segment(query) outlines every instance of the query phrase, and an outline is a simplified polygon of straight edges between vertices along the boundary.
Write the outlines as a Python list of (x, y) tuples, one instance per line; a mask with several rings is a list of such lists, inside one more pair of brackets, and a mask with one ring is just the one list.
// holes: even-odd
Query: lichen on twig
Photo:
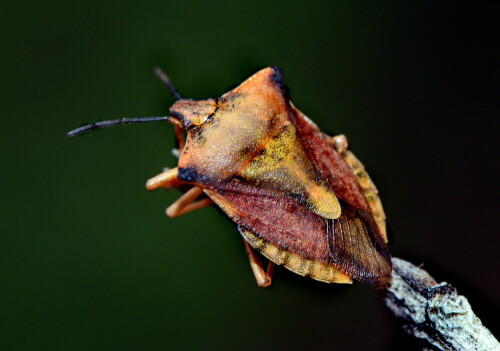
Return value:
[(393, 313), (397, 317), (404, 321), (404, 329), (408, 334), (428, 342), (427, 350), (500, 350), (500, 344), (474, 313), (467, 299), (463, 296), (458, 294), (456, 289), (447, 283), (438, 283), (423, 269), (401, 259), (393, 258), (392, 282), (385, 292), (385, 304)]

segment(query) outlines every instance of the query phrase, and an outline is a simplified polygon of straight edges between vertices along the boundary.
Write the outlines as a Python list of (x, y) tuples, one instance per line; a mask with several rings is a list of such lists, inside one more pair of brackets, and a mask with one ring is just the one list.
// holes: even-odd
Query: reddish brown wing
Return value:
[(326, 263), (330, 262), (326, 237), (326, 229), (324, 220), (304, 206), (292, 199), (277, 192), (273, 192), (247, 184), (236, 178), (224, 185), (216, 186), (216, 193), (209, 191), (208, 194), (226, 213), (233, 221), (265, 240), (287, 251), (296, 253), (305, 258), (312, 260), (316, 260)]
[(356, 279), (373, 284), (383, 284), (390, 275), (392, 269), (390, 261), (390, 256), (382, 239), (368, 229), (365, 223), (349, 205), (344, 205), (342, 208), (342, 214), (340, 218), (333, 220), (325, 219), (329, 254), (332, 261), (343, 267), (346, 271), (351, 273)]

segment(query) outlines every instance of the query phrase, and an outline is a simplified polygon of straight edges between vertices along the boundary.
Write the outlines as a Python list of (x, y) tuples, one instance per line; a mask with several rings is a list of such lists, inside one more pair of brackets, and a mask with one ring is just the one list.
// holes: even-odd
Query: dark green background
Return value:
[(164, 115), (174, 100), (152, 73), (153, 66), (162, 66), (185, 97), (204, 98), (220, 95), (265, 65), (281, 65), (293, 102), (329, 133), (346, 133), (353, 151), (365, 164), (381, 192), (391, 231), (391, 253), (426, 266), (437, 279), (449, 281), (466, 295), (485, 324), (497, 335), (500, 330), (493, 317), (500, 309), (498, 205), (498, 115), (495, 110), (499, 102), (497, 14), (486, 4), (473, 6), (462, 2), (388, 2), (372, 4), (346, 1), (328, 5), (307, 5), (296, 2), (196, 2), (20, 1), (0, 4), (1, 143), (2, 155), (0, 274), (0, 348), (7, 350), (124, 350), (211, 349), (266, 350), (289, 349), (382, 350), (412, 349), (413, 341), (407, 340), (373, 288), (357, 283), (352, 286), (328, 285), (302, 278), (278, 267), (272, 288), (262, 289), (255, 284), (239, 234), (234, 225), (213, 207), (170, 220), (163, 210), (179, 196), (178, 191), (148, 193), (144, 181), (176, 162), (169, 150), (174, 146), (174, 133), (167, 123), (118, 127), (71, 139), (64, 137), (67, 131), (86, 122), (128, 116)]

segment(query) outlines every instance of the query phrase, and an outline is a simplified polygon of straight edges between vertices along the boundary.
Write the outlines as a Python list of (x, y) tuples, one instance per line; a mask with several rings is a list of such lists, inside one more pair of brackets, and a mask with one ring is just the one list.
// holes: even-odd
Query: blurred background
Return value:
[(212, 349), (417, 350), (414, 340), (407, 339), (373, 287), (355, 282), (354, 286), (328, 285), (297, 276), (277, 267), (271, 289), (257, 288), (236, 226), (213, 207), (170, 220), (163, 210), (179, 196), (179, 192), (146, 192), (145, 180), (177, 162), (170, 152), (176, 141), (169, 123), (121, 126), (70, 139), (64, 133), (85, 123), (111, 118), (166, 115), (174, 99), (152, 73), (156, 65), (165, 69), (182, 96), (200, 99), (219, 96), (264, 66), (281, 65), (293, 103), (329, 134), (346, 133), (354, 153), (361, 159), (378, 186), (388, 218), (391, 254), (423, 265), (437, 279), (450, 282), (468, 297), (476, 313), (497, 337), (500, 331), (495, 317), (500, 311), (498, 203), (498, 14), (487, 3), (463, 2), (337, 2), (306, 5), (302, 2), (154, 1), (62, 1), (40, 2), (19, 1), (0, 4), (1, 149), (2, 163), (0, 261), (0, 342), (4, 350), (187, 350)]

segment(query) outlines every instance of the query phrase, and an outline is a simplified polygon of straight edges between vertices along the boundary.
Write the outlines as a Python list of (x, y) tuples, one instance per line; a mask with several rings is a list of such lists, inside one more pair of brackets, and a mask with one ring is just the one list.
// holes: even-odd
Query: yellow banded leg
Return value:
[(261, 262), (259, 258), (254, 250), (250, 244), (245, 240), (244, 241), (245, 247), (250, 263), (253, 272), (256, 280), (259, 287), (269, 287), (272, 282), (272, 277), (274, 269), (274, 263), (270, 260), (268, 264), (267, 271), (265, 271)]

